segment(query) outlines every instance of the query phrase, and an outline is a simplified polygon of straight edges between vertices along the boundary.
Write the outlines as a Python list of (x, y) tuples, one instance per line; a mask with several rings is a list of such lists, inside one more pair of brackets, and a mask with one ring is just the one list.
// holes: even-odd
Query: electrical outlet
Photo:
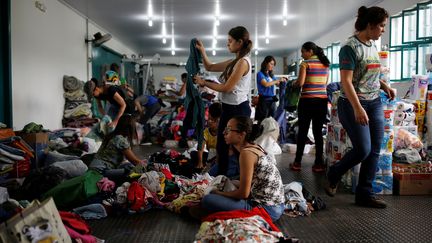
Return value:
[(46, 8), (45, 4), (40, 1), (35, 1), (35, 7), (41, 11), (45, 13), (46, 12)]

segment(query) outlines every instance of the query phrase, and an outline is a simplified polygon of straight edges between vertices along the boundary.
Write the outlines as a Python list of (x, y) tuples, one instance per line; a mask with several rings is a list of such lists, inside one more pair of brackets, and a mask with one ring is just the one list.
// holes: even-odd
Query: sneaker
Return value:
[(297, 162), (294, 162), (289, 164), (289, 168), (293, 171), (301, 171), (301, 163)]
[(377, 208), (386, 208), (387, 206), (387, 205), (384, 200), (377, 198), (379, 197), (373, 196), (368, 196), (370, 197), (362, 198), (357, 198), (356, 196), (355, 203), (356, 205), (364, 207)]
[(325, 187), (325, 191), (328, 196), (333, 197), (336, 195), (338, 184), (335, 184), (335, 185), (328, 182), (327, 181), (327, 185)]
[(315, 173), (321, 173), (325, 171), (326, 167), (324, 164), (314, 164), (312, 167), (312, 171)]

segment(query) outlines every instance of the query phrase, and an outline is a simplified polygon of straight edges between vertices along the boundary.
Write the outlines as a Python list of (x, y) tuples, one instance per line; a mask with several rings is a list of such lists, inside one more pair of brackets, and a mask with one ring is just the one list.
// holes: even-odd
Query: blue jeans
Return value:
[(374, 179), (384, 131), (384, 120), (383, 109), (380, 98), (372, 100), (361, 100), (360, 103), (368, 115), (369, 121), (369, 125), (361, 125), (355, 121), (355, 117), (353, 109), (348, 99), (340, 97), (338, 101), (338, 115), (340, 121), (347, 133), (354, 147), (346, 153), (341, 160), (329, 168), (328, 176), (330, 184), (336, 184), (347, 171), (359, 163), (361, 163), (358, 186), (356, 188), (356, 198), (363, 198), (373, 196), (372, 183)]
[[(238, 178), (240, 174), (239, 169), (239, 160), (238, 156), (234, 155), (231, 155), (229, 158), (228, 167), (226, 174), (227, 177), (236, 179)], [(208, 175), (214, 176), (214, 177), (218, 175), (217, 172), (218, 174), (219, 167), (217, 163), (215, 163), (211, 168), (208, 173), (210, 174)]]
[(204, 196), (201, 202), (202, 207), (203, 207), (210, 211), (217, 212), (221, 211), (242, 210), (250, 210), (256, 206), (261, 206), (265, 209), (272, 219), (274, 221), (278, 220), (284, 212), (284, 205), (282, 204), (273, 206), (261, 205), (255, 205), (251, 200), (235, 199), (216, 194), (211, 194), (211, 193)]

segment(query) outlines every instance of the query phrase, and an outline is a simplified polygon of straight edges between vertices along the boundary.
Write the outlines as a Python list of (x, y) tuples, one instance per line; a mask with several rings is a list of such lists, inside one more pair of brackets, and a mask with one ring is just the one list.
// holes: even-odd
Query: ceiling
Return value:
[[(174, 31), (175, 55), (188, 56), (190, 40), (194, 37), (202, 39), (208, 51), (212, 51), (213, 32), (216, 4), (219, 4), (220, 13), (219, 18), (220, 24), (217, 28), (217, 43), (215, 47), (216, 55), (229, 55), (226, 46), (227, 33), (230, 28), (241, 25), (246, 27), (250, 31), (251, 38), (261, 55), (285, 55), (300, 47), (303, 42), (317, 39), (322, 35), (356, 16), (357, 10), (361, 5), (370, 6), (376, 4), (381, 1), (373, 0), (121, 0), (62, 0), (107, 31), (132, 49), (145, 56), (152, 55), (158, 53), (162, 56), (171, 56), (172, 22)], [(165, 20), (167, 37), (166, 44), (162, 44), (162, 27), (163, 17)], [(149, 1), (152, 5), (153, 15), (153, 27), (148, 26), (149, 17), (148, 12)], [(286, 16), (287, 26), (283, 25), (283, 11), (285, 2), (287, 6)], [(269, 43), (265, 44), (267, 19), (269, 28), (268, 35)]]

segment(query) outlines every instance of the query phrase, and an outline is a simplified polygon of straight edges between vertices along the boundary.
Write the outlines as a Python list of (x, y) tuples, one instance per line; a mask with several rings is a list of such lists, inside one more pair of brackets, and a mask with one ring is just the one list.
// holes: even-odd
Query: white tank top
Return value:
[(224, 103), (232, 105), (238, 105), (248, 100), (248, 95), (250, 91), (251, 79), (251, 63), (250, 56), (248, 55), (242, 58), (246, 60), (249, 66), (248, 71), (246, 75), (242, 76), (231, 92), (220, 92), (219, 95), (219, 99), (220, 99), (222, 103)]

